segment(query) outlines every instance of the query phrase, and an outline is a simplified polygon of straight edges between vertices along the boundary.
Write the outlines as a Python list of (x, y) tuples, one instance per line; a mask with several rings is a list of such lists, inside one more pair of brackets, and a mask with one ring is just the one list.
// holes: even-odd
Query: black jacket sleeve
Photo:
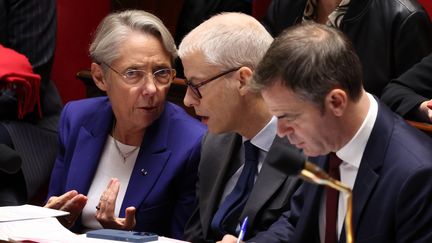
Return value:
[(414, 115), (415, 111), (422, 102), (432, 99), (432, 53), (426, 57), (419, 63), (414, 66), (399, 77), (391, 81), (385, 88), (381, 99), (394, 111), (408, 119), (418, 119)]

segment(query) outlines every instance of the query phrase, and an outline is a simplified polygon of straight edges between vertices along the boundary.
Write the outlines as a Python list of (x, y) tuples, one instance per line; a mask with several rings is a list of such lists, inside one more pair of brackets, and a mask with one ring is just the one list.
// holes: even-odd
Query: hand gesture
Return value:
[(57, 218), (61, 224), (67, 228), (70, 228), (75, 222), (81, 213), (87, 201), (87, 197), (79, 193), (75, 190), (71, 190), (62, 195), (58, 197), (54, 196), (50, 197), (47, 203), (44, 207), (54, 209), (65, 211), (69, 212), (71, 214)]
[(96, 214), (96, 218), (99, 222), (104, 228), (108, 228), (126, 230), (132, 230), (135, 226), (136, 222), (135, 218), (135, 214), (136, 210), (135, 207), (130, 207), (126, 208), (125, 213), (126, 218), (116, 218), (114, 215), (116, 200), (119, 191), (120, 185), (120, 181), (116, 178), (112, 178), (109, 183), (106, 189), (103, 193), (98, 204)]

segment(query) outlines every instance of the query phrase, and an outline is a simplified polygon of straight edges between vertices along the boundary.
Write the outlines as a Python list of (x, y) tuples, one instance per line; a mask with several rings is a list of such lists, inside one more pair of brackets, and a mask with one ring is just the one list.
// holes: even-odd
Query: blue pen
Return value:
[(239, 235), (238, 236), (237, 243), (241, 243), (239, 242), (243, 241), (244, 236), (245, 236), (247, 224), (248, 222), (248, 217), (245, 217), (243, 221), (241, 226)]

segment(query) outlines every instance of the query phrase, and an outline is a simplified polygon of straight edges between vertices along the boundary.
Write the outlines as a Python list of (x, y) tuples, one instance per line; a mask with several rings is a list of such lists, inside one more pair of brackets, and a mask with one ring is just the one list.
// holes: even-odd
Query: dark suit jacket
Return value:
[[(354, 238), (355, 243), (416, 242), (432, 242), (432, 140), (424, 134), (409, 125), (402, 119), (393, 113), (385, 106), (380, 103), (377, 119), (365, 149), (353, 189), (353, 212)], [(250, 240), (252, 242), (298, 242), (319, 243), (319, 234), (318, 217), (323, 187), (307, 183), (304, 183), (295, 194), (291, 202), (291, 211), (287, 211), (269, 230)], [(323, 156), (310, 159), (321, 167), (325, 167), (327, 156)], [(343, 231), (339, 242), (345, 242), (345, 232)]]
[[(190, 220), (188, 221), (185, 232), (185, 239), (192, 242), (202, 242), (218, 240), (220, 239), (212, 239), (210, 225), (214, 215), (218, 207), (227, 181), (240, 166), (237, 162), (241, 159), (238, 152), (242, 142), (241, 136), (233, 133), (217, 135), (210, 134), (208, 133), (203, 141), (200, 167), (199, 168), (199, 180), (197, 188), (197, 196), (198, 204)], [(299, 183), (298, 179), (294, 177), (289, 177), (281, 165), (287, 161), (276, 161), (275, 156), (279, 152), (272, 146), (263, 164), (252, 191), (240, 218), (248, 217), (248, 222), (245, 239), (249, 238), (258, 232), (267, 229), (284, 211), (288, 209), (291, 196), (297, 188)], [(283, 144), (287, 146), (291, 146), (286, 139), (282, 139), (276, 136), (272, 144)]]
[[(205, 131), (205, 126), (189, 116), (180, 107), (167, 102), (163, 113), (146, 131), (128, 186), (119, 216), (124, 218), (124, 211), (126, 207), (133, 206), (137, 208), (136, 218), (137, 222), (135, 230), (152, 232), (171, 237), (182, 238), (184, 226), (193, 209), (195, 198), (195, 188), (202, 136)], [(88, 191), (99, 162), (107, 137), (111, 131), (113, 119), (112, 107), (107, 97), (100, 97), (67, 103), (62, 114), (59, 130), (60, 151), (53, 170), (49, 190), (49, 196), (62, 194), (73, 189), (85, 195)], [(148, 174), (140, 173), (143, 168)]]
[(413, 115), (415, 114), (409, 112), (416, 110), (422, 102), (432, 99), (432, 53), (420, 62), (396, 79), (390, 82), (386, 87), (381, 98), (383, 102), (390, 106), (390, 108), (406, 118), (411, 119), (419, 119)]

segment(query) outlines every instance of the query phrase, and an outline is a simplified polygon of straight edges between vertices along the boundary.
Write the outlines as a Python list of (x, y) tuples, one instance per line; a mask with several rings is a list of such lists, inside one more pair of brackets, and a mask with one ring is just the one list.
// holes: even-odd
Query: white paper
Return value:
[(161, 236), (163, 237), (160, 236), (158, 240), (158, 242), (169, 243), (187, 243), (187, 241), (183, 241), (169, 238), (165, 237)]
[(14, 221), (18, 220), (33, 219), (39, 218), (56, 217), (70, 214), (68, 212), (57, 210), (47, 208), (31, 205), (25, 204), (27, 205), (15, 206), (10, 206), (0, 207), (0, 222)]
[(17, 241), (26, 240), (30, 240), (42, 243), (49, 242), (54, 242), (52, 243), (61, 242), (77, 242), (77, 236), (73, 233), (61, 225), (56, 218), (44, 218), (40, 219), (33, 219), (16, 221), (4, 222), (0, 223), (0, 236), (3, 236), (2, 240), (12, 240)]
[[(43, 243), (92, 243), (111, 242), (116, 243), (120, 241), (103, 240), (101, 239), (88, 238), (84, 235), (78, 235), (70, 231), (62, 225), (55, 217), (70, 214), (67, 212), (29, 205), (23, 205), (21, 206), (14, 206), (0, 207), (0, 240), (7, 241), (19, 241), (28, 240)], [(159, 240), (154, 242), (173, 243), (178, 243), (185, 242), (163, 237), (159, 237)]]
[(90, 238), (86, 238), (85, 235), (78, 235), (70, 231), (59, 223), (57, 219), (49, 217), (51, 218), (33, 219), (16, 221), (4, 222), (0, 223), (0, 240), (17, 242), (27, 240), (34, 241), (40, 243), (91, 243), (112, 242), (117, 243), (120, 241), (113, 241)]

